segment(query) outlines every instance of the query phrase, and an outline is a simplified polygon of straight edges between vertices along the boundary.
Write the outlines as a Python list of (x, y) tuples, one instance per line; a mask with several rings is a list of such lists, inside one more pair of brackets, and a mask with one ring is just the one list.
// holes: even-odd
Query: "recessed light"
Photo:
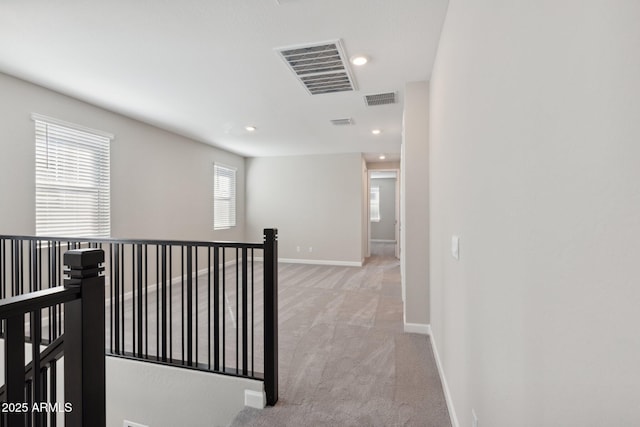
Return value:
[(368, 58), (365, 56), (359, 55), (361, 56), (355, 56), (351, 58), (351, 61), (353, 65), (360, 66), (364, 65), (368, 62)]
[(379, 129), (374, 129), (370, 132), (375, 135), (379, 135), (381, 132), (381, 130)]
[(381, 160), (385, 160), (386, 158), (386, 156), (384, 155), (380, 155), (379, 158)]
[(254, 126), (246, 126), (245, 129), (250, 132), (252, 132), (256, 130), (257, 128)]

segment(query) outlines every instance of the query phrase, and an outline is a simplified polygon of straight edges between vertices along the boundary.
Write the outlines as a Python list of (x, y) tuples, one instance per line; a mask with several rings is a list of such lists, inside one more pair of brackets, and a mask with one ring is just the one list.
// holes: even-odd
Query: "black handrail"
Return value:
[(73, 288), (55, 287), (42, 290), (14, 296), (0, 300), (0, 319), (6, 319), (18, 315), (27, 313), (74, 300), (80, 297), (80, 288)]

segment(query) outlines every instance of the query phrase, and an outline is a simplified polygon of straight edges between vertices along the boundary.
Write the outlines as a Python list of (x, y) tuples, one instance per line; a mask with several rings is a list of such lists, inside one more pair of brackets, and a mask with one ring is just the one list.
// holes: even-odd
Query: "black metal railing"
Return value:
[[(59, 413), (64, 416), (64, 425), (71, 427), (91, 426), (106, 426), (105, 398), (104, 307), (104, 277), (100, 275), (104, 252), (98, 249), (68, 250), (64, 255), (64, 262), (68, 268), (64, 286), (49, 288), (12, 296), (0, 300), (0, 318), (3, 326), (5, 383), (0, 389), (1, 411), (0, 426), (56, 426)], [(42, 349), (42, 311), (61, 306), (64, 320), (61, 332), (48, 346)], [(58, 364), (64, 355), (64, 396), (57, 396), (59, 377)], [(31, 343), (31, 361), (25, 367), (26, 341)]]
[[(263, 380), (268, 405), (274, 405), (278, 398), (277, 273), (277, 229), (265, 229), (262, 243), (171, 241), (0, 236), (0, 297), (7, 297), (61, 285), (63, 275), (60, 260), (65, 250), (79, 248), (99, 248), (105, 251), (105, 292), (106, 352), (111, 355), (182, 367)], [(62, 332), (63, 309), (58, 305), (43, 312), (44, 342), (53, 342)]]

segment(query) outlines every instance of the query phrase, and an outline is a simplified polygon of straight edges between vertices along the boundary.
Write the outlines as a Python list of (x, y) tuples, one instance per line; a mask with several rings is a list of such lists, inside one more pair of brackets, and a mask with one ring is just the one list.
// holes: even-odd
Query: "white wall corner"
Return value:
[(430, 325), (428, 325), (430, 341), (432, 348), (437, 367), (439, 373), (444, 394), (448, 410), (450, 417), (452, 427), (460, 427), (455, 409), (451, 395), (446, 378), (444, 371), (442, 367), (441, 361), (433, 335), (431, 329)]
[(407, 333), (414, 333), (426, 335), (430, 335), (431, 331), (430, 325), (429, 324), (407, 323), (405, 320), (404, 325), (404, 332)]
[(244, 401), (245, 406), (258, 409), (264, 409), (266, 405), (266, 395), (262, 390), (262, 392), (251, 390), (245, 390)]

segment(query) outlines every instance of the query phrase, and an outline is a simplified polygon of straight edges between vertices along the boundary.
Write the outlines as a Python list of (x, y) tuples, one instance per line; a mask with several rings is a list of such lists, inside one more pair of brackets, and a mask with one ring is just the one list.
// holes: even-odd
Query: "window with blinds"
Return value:
[(35, 165), (36, 177), (36, 235), (43, 236), (82, 237), (110, 237), (110, 149), (111, 135), (34, 114), (36, 147)]
[(370, 221), (375, 222), (380, 222), (380, 196), (379, 187), (371, 187), (370, 196)]
[(214, 200), (213, 204), (214, 210), (214, 230), (227, 229), (236, 226), (236, 169), (231, 167), (221, 165), (216, 163), (214, 166)]

